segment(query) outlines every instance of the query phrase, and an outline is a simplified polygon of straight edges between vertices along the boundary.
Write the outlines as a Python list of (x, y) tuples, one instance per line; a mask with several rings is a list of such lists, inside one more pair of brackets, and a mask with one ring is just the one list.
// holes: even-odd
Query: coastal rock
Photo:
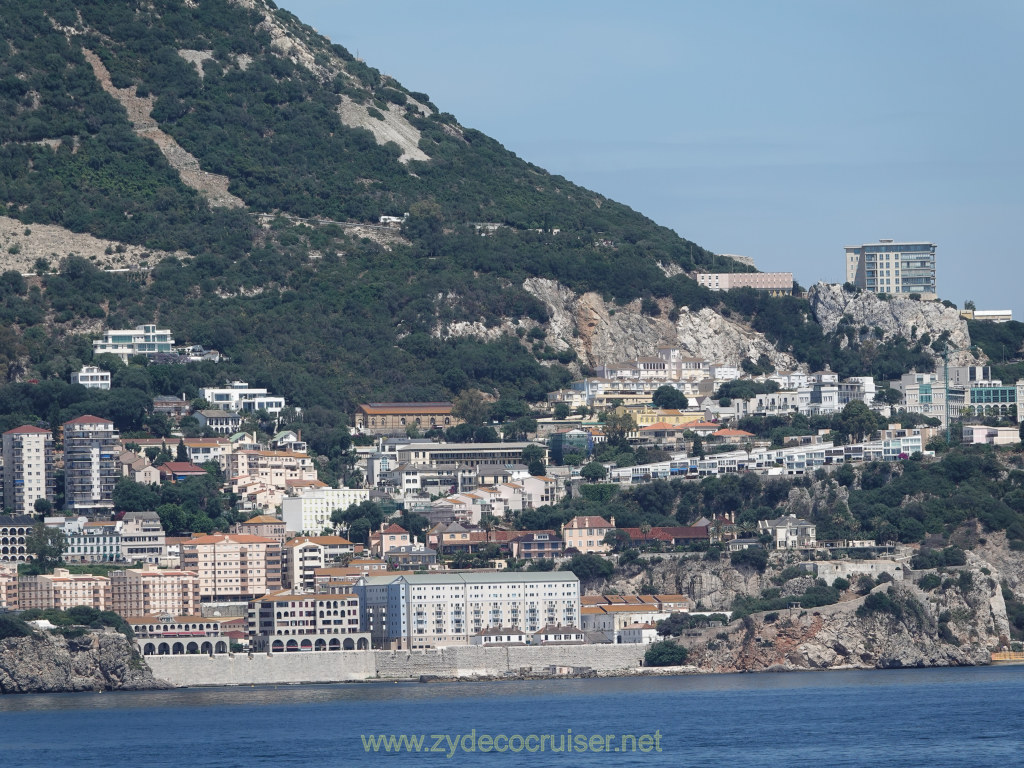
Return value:
[[(969, 351), (971, 344), (967, 324), (956, 309), (935, 301), (916, 301), (909, 298), (893, 297), (883, 301), (876, 294), (865, 291), (850, 293), (840, 285), (819, 283), (810, 288), (807, 295), (814, 317), (826, 334), (834, 332), (845, 319), (855, 334), (860, 335), (862, 327), (870, 329), (867, 338), (860, 338), (860, 342), (890, 341), (898, 337), (912, 341), (927, 334), (934, 342), (944, 333), (949, 333), (950, 364), (963, 365), (976, 363), (977, 359)], [(880, 329), (882, 335), (879, 340), (875, 329)]]
[(80, 637), (69, 638), (40, 631), (29, 637), (10, 638), (0, 641), (0, 693), (24, 693), (159, 689), (169, 687), (155, 678), (132, 644), (124, 635), (111, 631), (91, 631)]

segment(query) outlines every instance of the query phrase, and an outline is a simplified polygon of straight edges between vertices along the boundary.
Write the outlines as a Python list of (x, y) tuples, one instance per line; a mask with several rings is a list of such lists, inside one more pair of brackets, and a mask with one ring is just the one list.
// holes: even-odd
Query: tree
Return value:
[(603, 428), (609, 445), (622, 448), (627, 447), (627, 437), (629, 433), (633, 432), (637, 429), (637, 425), (631, 414), (625, 413), (620, 415), (612, 411), (603, 414)]
[(553, 414), (555, 419), (560, 420), (566, 419), (570, 414), (570, 409), (567, 403), (558, 403), (554, 406), (554, 410)]
[(474, 427), (482, 425), (487, 419), (489, 411), (489, 406), (479, 389), (470, 389), (462, 392), (454, 398), (452, 408), (452, 415), (460, 419), (468, 425)]
[(659, 387), (655, 392), (652, 398), (652, 401), (655, 407), (665, 409), (676, 409), (683, 410), (688, 407), (688, 399), (684, 394), (669, 384), (666, 384)]
[(121, 511), (142, 511), (154, 509), (160, 502), (160, 493), (158, 489), (150, 485), (136, 482), (127, 477), (123, 477), (118, 479), (115, 485), (112, 496), (115, 509)]
[(190, 457), (183, 438), (182, 437), (177, 445), (175, 461), (180, 462), (190, 462)]
[(976, 303), (972, 300), (969, 299), (964, 302), (964, 310), (972, 310), (970, 311), (976, 310)]
[(34, 526), (26, 541), (26, 548), (29, 553), (35, 555), (36, 566), (40, 572), (52, 572), (53, 568), (62, 564), (62, 558), (67, 546), (65, 534), (62, 529), (45, 526), (43, 522), (39, 521)]
[(650, 644), (645, 653), (644, 666), (653, 667), (679, 666), (685, 664), (689, 653), (686, 648), (670, 641), (662, 641)]
[(611, 576), (614, 570), (614, 563), (596, 554), (577, 554), (567, 563), (562, 566), (561, 570), (572, 572), (583, 582)]
[(34, 509), (36, 513), (43, 516), (51, 514), (53, 507), (52, 503), (45, 498), (40, 497), (35, 500), (34, 505)]
[(851, 440), (855, 442), (860, 441), (877, 429), (878, 425), (874, 412), (863, 402), (859, 400), (851, 400), (843, 409), (837, 420), (839, 431), (850, 436)]
[(699, 435), (693, 438), (692, 450), (693, 454), (703, 459), (705, 456), (705, 451), (703, 445), (703, 441)]
[(596, 461), (592, 461), (583, 467), (580, 472), (581, 477), (589, 482), (597, 482), (606, 478), (608, 472), (602, 463)]

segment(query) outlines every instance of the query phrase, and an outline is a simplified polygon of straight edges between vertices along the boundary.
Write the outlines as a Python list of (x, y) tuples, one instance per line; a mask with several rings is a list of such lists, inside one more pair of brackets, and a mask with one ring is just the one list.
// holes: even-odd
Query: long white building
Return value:
[(507, 573), (487, 572), (369, 576), (361, 577), (352, 590), (360, 597), (361, 629), (370, 632), (375, 647), (395, 649), (417, 649), (469, 644), (473, 636), (489, 628), (516, 628), (531, 635), (546, 626), (578, 626), (580, 621), (580, 585), (578, 577), (569, 571)]

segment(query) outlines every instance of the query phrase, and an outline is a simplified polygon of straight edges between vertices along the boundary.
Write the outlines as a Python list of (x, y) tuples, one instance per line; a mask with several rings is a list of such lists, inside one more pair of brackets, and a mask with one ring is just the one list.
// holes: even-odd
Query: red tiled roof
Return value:
[(4, 434), (49, 434), (49, 430), (44, 429), (29, 425), (24, 425), (4, 432)]
[(102, 418), (90, 415), (84, 415), (75, 419), (65, 422), (64, 426), (79, 424), (113, 424), (113, 422)]

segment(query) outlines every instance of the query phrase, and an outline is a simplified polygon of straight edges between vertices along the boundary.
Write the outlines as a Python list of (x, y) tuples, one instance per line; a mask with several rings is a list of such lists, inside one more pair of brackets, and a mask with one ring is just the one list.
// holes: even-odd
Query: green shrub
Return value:
[(749, 567), (761, 573), (765, 572), (768, 562), (769, 556), (767, 551), (759, 547), (745, 549), (730, 553), (730, 559), (731, 563), (735, 568)]
[(918, 586), (925, 591), (932, 591), (941, 585), (941, 579), (938, 575), (929, 573), (920, 579)]
[(850, 589), (850, 581), (842, 577), (837, 577), (832, 584), (833, 588), (839, 591), (844, 591)]
[(649, 645), (645, 653), (644, 666), (655, 667), (677, 666), (685, 664), (688, 656), (687, 649), (671, 641), (662, 641)]

